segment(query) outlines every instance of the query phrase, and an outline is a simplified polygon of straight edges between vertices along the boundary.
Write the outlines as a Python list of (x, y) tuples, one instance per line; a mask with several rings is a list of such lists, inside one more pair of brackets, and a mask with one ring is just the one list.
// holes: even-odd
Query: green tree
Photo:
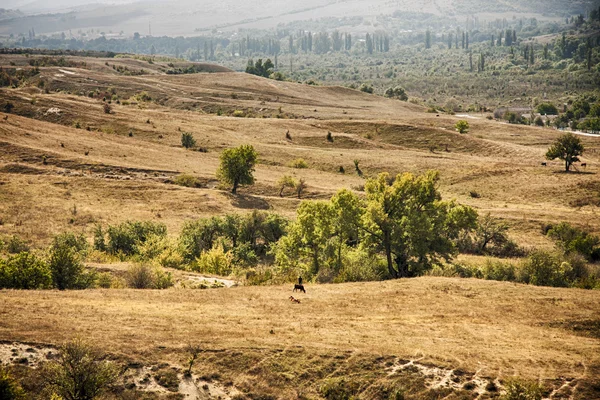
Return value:
[(193, 148), (196, 144), (196, 142), (193, 136), (193, 134), (185, 132), (183, 132), (181, 138), (181, 143), (184, 148), (188, 149)]
[(308, 265), (307, 272), (311, 275), (317, 275), (322, 267), (330, 264), (334, 256), (335, 248), (331, 239), (334, 235), (333, 222), (333, 211), (329, 202), (319, 201), (303, 201), (297, 211), (297, 220), (291, 226), (288, 234), (284, 239), (275, 254), (278, 264), (288, 268), (292, 267), (290, 272), (296, 270), (303, 265)]
[(66, 400), (93, 400), (99, 396), (117, 380), (119, 371), (113, 363), (106, 360), (105, 354), (80, 339), (76, 339), (61, 346), (57, 359), (44, 366), (41, 375), (47, 385), (56, 393)]
[(558, 114), (558, 110), (556, 106), (550, 103), (542, 103), (537, 106), (537, 112), (544, 115), (556, 115)]
[(72, 233), (65, 233), (55, 237), (49, 251), (49, 260), (48, 264), (52, 275), (53, 286), (60, 290), (73, 289), (84, 289), (93, 285), (95, 280), (95, 273), (86, 271), (83, 262), (87, 245), (86, 239), (83, 235), (77, 236)]
[(273, 72), (274, 65), (272, 61), (268, 59), (263, 63), (262, 58), (253, 63), (253, 60), (249, 60), (246, 70), (246, 73), (264, 77), (266, 78), (270, 77)]
[(441, 197), (436, 187), (439, 177), (438, 172), (429, 172), (421, 177), (408, 173), (398, 175), (390, 186), (388, 174), (380, 174), (378, 178), (368, 180), (365, 186), (366, 198), (366, 208), (361, 226), (366, 233), (366, 238), (375, 251), (382, 251), (385, 255), (389, 274), (395, 278), (415, 276), (428, 269), (441, 258), (448, 259), (455, 253), (454, 241), (463, 230), (475, 228), (476, 214), (471, 208), (441, 201)]
[(565, 162), (565, 168), (566, 172), (569, 172), (571, 167), (574, 162), (578, 162), (580, 157), (584, 151), (584, 147), (579, 138), (569, 132), (559, 137), (556, 141), (548, 150), (545, 157), (549, 160), (560, 159)]
[(468, 122), (464, 120), (461, 120), (456, 123), (455, 127), (458, 132), (462, 134), (467, 133), (469, 130), (469, 126)]
[(430, 49), (431, 47), (431, 32), (428, 30), (427, 29), (425, 36), (425, 47), (426, 49)]
[(220, 160), (220, 166), (217, 172), (217, 176), (223, 183), (232, 185), (232, 193), (236, 195), (239, 185), (250, 185), (254, 183), (254, 178), (253, 174), (258, 155), (253, 146), (249, 145), (243, 145), (239, 147), (225, 150), (221, 153)]
[(386, 90), (384, 96), (390, 98), (396, 98), (403, 101), (407, 101), (408, 97), (405, 90), (401, 87), (398, 86), (393, 88), (391, 87)]

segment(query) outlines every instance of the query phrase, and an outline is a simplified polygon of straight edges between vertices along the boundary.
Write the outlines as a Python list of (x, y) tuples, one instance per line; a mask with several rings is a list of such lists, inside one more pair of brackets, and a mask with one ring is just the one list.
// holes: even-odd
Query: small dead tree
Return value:
[(304, 179), (300, 178), (297, 184), (296, 185), (296, 193), (298, 198), (300, 199), (303, 192), (306, 188), (306, 183)]
[(201, 347), (198, 345), (189, 344), (186, 348), (186, 352), (188, 353), (188, 358), (187, 363), (188, 367), (185, 373), (185, 376), (190, 377), (192, 376), (192, 369), (201, 351)]

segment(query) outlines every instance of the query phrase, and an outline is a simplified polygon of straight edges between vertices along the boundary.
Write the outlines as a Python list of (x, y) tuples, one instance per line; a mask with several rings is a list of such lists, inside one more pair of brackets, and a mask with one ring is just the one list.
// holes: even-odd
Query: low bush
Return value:
[(8, 253), (13, 254), (18, 254), (23, 252), (27, 252), (31, 251), (27, 243), (16, 235), (13, 235), (8, 241), (6, 244), (6, 249)]
[(487, 280), (506, 281), (516, 281), (517, 277), (517, 267), (513, 264), (509, 262), (505, 262), (487, 259), (484, 265), (477, 271), (476, 276)]
[(196, 141), (194, 138), (193, 134), (185, 132), (183, 132), (181, 138), (181, 143), (184, 148), (188, 149), (192, 148), (196, 145)]
[(349, 282), (378, 281), (388, 277), (387, 269), (383, 260), (379, 256), (372, 255), (361, 249), (349, 249), (344, 251), (342, 267), (334, 280), (335, 283)]
[(138, 247), (151, 237), (156, 236), (164, 237), (167, 233), (166, 225), (160, 223), (156, 223), (148, 221), (129, 221), (121, 224), (108, 227), (107, 234), (108, 236), (107, 251), (113, 254), (117, 254), (121, 253), (127, 256), (136, 254)]
[(144, 264), (138, 264), (140, 265), (135, 265), (129, 268), (126, 275), (126, 283), (129, 288), (138, 289), (166, 289), (173, 286), (174, 284), (171, 273), (163, 271), (161, 268), (153, 268)]
[(52, 276), (53, 286), (59, 290), (74, 289), (85, 289), (93, 286), (96, 279), (95, 271), (86, 271), (83, 261), (87, 248), (87, 241), (83, 235), (78, 236), (72, 233), (64, 233), (55, 237), (49, 251), (49, 258), (48, 265)]
[(181, 174), (176, 177), (173, 182), (177, 185), (192, 188), (199, 188), (203, 187), (201, 182), (198, 178), (191, 175), (185, 174)]
[(196, 260), (192, 266), (193, 270), (198, 272), (212, 274), (220, 276), (229, 276), (232, 272), (233, 260), (233, 256), (231, 252), (225, 252), (220, 244), (211, 249), (202, 253)]
[(543, 394), (541, 386), (538, 383), (534, 382), (525, 381), (516, 379), (512, 379), (507, 382), (505, 386), (506, 393), (500, 398), (503, 400), (540, 400), (543, 398)]
[(523, 263), (519, 272), (518, 280), (524, 283), (541, 286), (567, 287), (575, 284), (583, 279), (587, 278), (587, 269), (585, 265), (585, 261), (579, 256), (565, 257), (561, 254), (538, 250), (532, 253)]
[(17, 255), (12, 256), (5, 260), (0, 260), (0, 289), (4, 288), (9, 289), (47, 289), (52, 287), (52, 276), (51, 271), (47, 264), (41, 259), (30, 253), (23, 252)]
[(98, 287), (107, 289), (113, 287), (113, 279), (114, 281), (112, 274), (108, 273), (109, 272), (106, 272), (102, 273), (98, 273), (96, 283)]
[(304, 159), (300, 158), (294, 160), (290, 163), (290, 167), (298, 169), (303, 169), (308, 168), (308, 164), (307, 163)]
[(42, 368), (41, 375), (50, 393), (55, 393), (62, 399), (97, 399), (115, 383), (119, 375), (119, 370), (114, 363), (107, 361), (105, 354), (87, 343), (78, 338), (61, 346), (57, 357)]

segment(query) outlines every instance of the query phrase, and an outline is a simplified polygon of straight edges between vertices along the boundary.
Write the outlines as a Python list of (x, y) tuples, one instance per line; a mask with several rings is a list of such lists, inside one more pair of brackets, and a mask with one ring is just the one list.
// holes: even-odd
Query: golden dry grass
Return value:
[[(307, 198), (326, 198), (341, 188), (359, 188), (365, 181), (354, 173), (353, 160), (358, 159), (367, 177), (385, 171), (392, 173), (437, 169), (442, 172), (441, 191), (446, 198), (454, 198), (510, 222), (513, 236), (527, 246), (548, 246), (538, 229), (544, 222), (569, 221), (599, 233), (597, 217), (600, 187), (597, 183), (598, 159), (598, 138), (582, 138), (589, 150), (584, 159), (589, 166), (585, 174), (562, 174), (560, 162), (551, 162), (548, 167), (540, 166), (546, 148), (560, 134), (550, 129), (509, 125), (485, 119), (483, 114), (468, 120), (472, 128), (467, 136), (456, 133), (453, 127), (459, 117), (426, 113), (418, 106), (337, 87), (317, 87), (268, 80), (245, 74), (223, 73), (176, 76), (160, 75), (155, 64), (154, 74), (134, 77), (119, 76), (100, 59), (85, 59), (89, 69), (66, 68), (76, 75), (60, 73), (61, 68), (41, 68), (40, 78), (52, 89), (48, 95), (36, 88), (2, 89), (0, 97), (15, 104), (14, 114), (0, 120), (0, 180), (2, 184), (0, 214), (4, 221), (2, 232), (24, 234), (36, 243), (47, 243), (49, 236), (70, 227), (68, 209), (74, 205), (86, 215), (75, 224), (85, 229), (95, 222), (116, 222), (127, 218), (146, 219), (160, 217), (175, 232), (189, 218), (252, 208), (271, 209), (292, 216), (298, 202), (290, 196), (280, 200), (276, 183), (285, 173), (304, 178), (309, 185)], [(249, 142), (258, 149), (261, 162), (256, 171), (257, 185), (242, 191), (246, 197), (235, 199), (216, 189), (215, 173), (221, 149)], [(156, 102), (125, 106), (113, 103), (113, 114), (104, 114), (101, 101), (87, 97), (88, 90), (103, 89), (114, 88), (122, 100), (146, 90)], [(164, 183), (181, 172), (201, 177), (208, 187), (202, 189), (179, 188)], [(238, 118), (208, 114), (201, 107), (249, 110), (262, 118)], [(191, 132), (208, 153), (186, 151), (180, 147), (181, 132)], [(290, 160), (303, 157), (311, 168), (301, 170), (289, 168)], [(25, 64), (24, 57), (12, 56), (1, 60)], [(280, 106), (288, 119), (266, 118), (278, 116)], [(326, 141), (327, 130), (333, 133), (334, 143)], [(47, 113), (49, 108), (59, 108), (61, 113)], [(21, 169), (12, 164), (25, 165), (36, 169)], [(122, 63), (141, 63), (136, 60), (117, 60)], [(337, 173), (341, 165), (347, 170), (345, 175)], [(289, 131), (293, 140), (286, 140), (285, 131)], [(469, 197), (472, 190), (482, 197)], [(78, 122), (82, 129), (72, 128)]]
[(547, 380), (565, 377), (577, 380), (595, 379), (600, 360), (599, 331), (575, 331), (568, 328), (582, 321), (598, 321), (600, 303), (596, 291), (532, 287), (516, 284), (463, 279), (420, 278), (379, 283), (328, 285), (309, 285), (307, 295), (295, 295), (303, 302), (298, 305), (289, 303), (290, 287), (240, 287), (231, 289), (146, 291), (122, 290), (95, 290), (70, 292), (44, 291), (0, 291), (0, 339), (55, 344), (79, 335), (116, 353), (129, 357), (156, 360), (152, 355), (157, 346), (166, 346), (168, 359), (188, 342), (200, 342), (205, 349), (237, 349), (242, 352), (260, 349), (286, 349), (301, 346), (306, 353), (325, 354), (352, 352), (358, 354), (394, 356), (404, 359), (422, 359), (424, 363), (504, 379), (515, 375), (525, 378)]

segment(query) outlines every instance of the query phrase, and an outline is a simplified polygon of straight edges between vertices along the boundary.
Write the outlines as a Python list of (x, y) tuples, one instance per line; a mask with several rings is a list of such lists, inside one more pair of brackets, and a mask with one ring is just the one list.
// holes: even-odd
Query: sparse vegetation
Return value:
[(57, 359), (46, 364), (42, 372), (43, 380), (52, 393), (56, 393), (62, 398), (75, 400), (94, 399), (106, 391), (117, 379), (119, 372), (115, 364), (107, 360), (105, 354), (81, 339), (75, 339), (61, 346)]
[[(174, 38), (83, 29), (47, 36), (39, 15), (28, 16), (29, 35), (3, 36), (0, 57), (1, 106), (12, 105), (0, 118), (0, 288), (0, 302), (16, 313), (2, 313), (0, 362), (29, 397), (68, 398), (39, 374), (58, 357), (53, 346), (78, 332), (112, 352), (105, 358), (124, 362), (115, 387), (109, 384), (99, 398), (181, 397), (185, 390), (239, 398), (485, 398), (598, 397), (594, 377), (599, 373), (597, 291), (600, 287), (600, 223), (593, 216), (599, 203), (597, 139), (580, 133), (600, 132), (598, 83), (600, 13), (585, 2), (547, 1), (543, 6), (511, 0), (492, 5), (471, 1), (440, 3), (434, 14), (408, 3), (395, 13), (392, 4), (372, 4), (367, 14), (326, 17), (337, 4), (316, 9), (323, 16), (309, 21), (291, 21), (313, 11), (285, 10), (277, 28), (266, 19), (220, 24), (218, 6), (196, 33)], [(577, 142), (570, 157), (554, 140), (571, 129)], [(307, 292), (292, 293), (301, 303), (289, 302), (290, 290), (301, 275)], [(574, 174), (559, 174), (558, 163), (541, 159), (546, 148), (550, 159), (561, 159)], [(141, 55), (88, 52), (75, 48), (150, 53)], [(23, 17), (4, 10), (6, 30)], [(184, 347), (192, 338), (203, 338), (202, 350)], [(229, 71), (218, 64), (266, 77), (271, 81)], [(235, 189), (249, 185), (235, 197), (214, 189)], [(58, 25), (75, 21), (55, 15)], [(105, 105), (115, 108), (116, 114), (99, 111)], [(163, 384), (162, 394), (147, 393)], [(166, 290), (120, 290), (128, 287)]]
[(308, 164), (304, 159), (300, 158), (294, 160), (290, 163), (290, 167), (298, 169), (303, 169), (308, 168)]

